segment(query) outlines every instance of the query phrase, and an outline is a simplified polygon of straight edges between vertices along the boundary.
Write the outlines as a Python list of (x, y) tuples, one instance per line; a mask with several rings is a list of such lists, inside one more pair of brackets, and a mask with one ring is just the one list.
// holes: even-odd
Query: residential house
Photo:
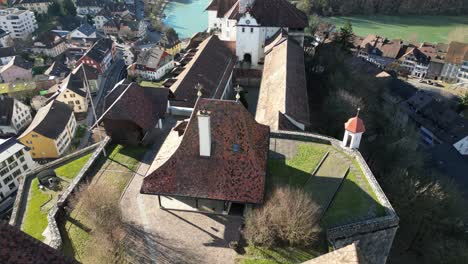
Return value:
[(6, 222), (0, 221), (0, 240), (0, 248), (9, 250), (0, 250), (0, 259), (4, 260), (5, 263), (13, 263), (18, 262), (23, 264), (52, 263), (75, 264), (79, 262), (66, 256), (58, 250), (53, 248), (30, 236), (20, 230), (20, 228), (10, 225)]
[(93, 19), (94, 23), (94, 25), (98, 31), (104, 31), (104, 26), (107, 22), (113, 18), (113, 14), (107, 9), (105, 8), (103, 9), (97, 13)]
[[(10, 196), (14, 195), (18, 188), (20, 179), (19, 176), (24, 175), (36, 166), (25, 146), (19, 142), (14, 138), (10, 138), (6, 139), (0, 139), (0, 205), (7, 201)], [(11, 204), (15, 199), (10, 199)]]
[(445, 58), (447, 53), (448, 45), (443, 43), (435, 44), (427, 43), (423, 43), (419, 49), (428, 57), (431, 59), (429, 65), (426, 76), (426, 78), (436, 80), (440, 79), (444, 65)]
[(103, 31), (105, 35), (114, 35), (114, 36), (118, 35), (119, 31), (119, 20), (116, 18), (110, 18), (103, 26), (102, 31)]
[(268, 126), (273, 130), (305, 130), (310, 123), (307, 89), (305, 74), (305, 70), (303, 48), (293, 39), (283, 32), (283, 34), (278, 34), (277, 38), (264, 49), (266, 54), (264, 67), (255, 119), (260, 123)]
[(462, 155), (468, 155), (468, 120), (460, 116), (448, 106), (438, 100), (428, 93), (423, 91), (418, 91), (415, 95), (400, 105), (402, 109), (408, 116), (412, 120), (418, 125), (423, 142), (430, 146), (441, 144), (450, 144)]
[(369, 35), (365, 38), (364, 38), (358, 47), (357, 56), (363, 58), (379, 67), (385, 68), (403, 55), (402, 52), (404, 49), (403, 41), (398, 39), (392, 40), (387, 39), (379, 36), (373, 35)]
[(72, 109), (74, 113), (87, 113), (88, 109), (88, 96), (84, 81), (76, 74), (70, 73), (58, 86), (58, 90), (54, 96), (55, 100), (67, 104)]
[(96, 29), (92, 26), (86, 23), (84, 23), (79, 27), (70, 32), (69, 37), (72, 41), (73, 40), (85, 43), (93, 43), (96, 41), (97, 37)]
[(464, 62), (465, 57), (468, 52), (468, 43), (464, 43), (452, 41), (449, 46), (445, 60), (445, 64), (443, 68), (441, 76), (444, 81), (451, 82), (456, 82), (461, 68)]
[(460, 86), (468, 88), (468, 50), (467, 48), (464, 56), (463, 61), (463, 62), (460, 67), (457, 76), (457, 83), (461, 85)]
[(65, 64), (60, 61), (54, 61), (50, 67), (45, 70), (44, 75), (51, 76), (49, 77), (54, 77), (63, 78), (68, 75), (71, 71)]
[(104, 73), (110, 65), (113, 58), (114, 52), (114, 44), (112, 40), (107, 38), (105, 39), (100, 39), (78, 60), (77, 65), (79, 65), (83, 63), (96, 69), (97, 69), (100, 74)]
[(9, 63), (0, 68), (0, 77), (3, 82), (8, 83), (16, 82), (21, 81), (28, 81), (32, 80), (32, 70), (33, 64), (30, 62), (23, 59), (19, 56), (15, 56)]
[(137, 76), (143, 79), (148, 80), (155, 81), (160, 79), (168, 73), (172, 69), (174, 68), (175, 64), (172, 56), (165, 51), (160, 47), (157, 46), (145, 51), (144, 51), (139, 54), (136, 62), (132, 64), (128, 67), (128, 74), (132, 76)]
[(245, 208), (253, 204), (260, 204), (264, 203), (267, 162), (269, 147), (269, 127), (257, 123), (241, 102), (203, 98), (199, 98), (183, 133), (183, 137), (176, 151), (164, 164), (144, 178), (140, 191), (142, 194), (157, 195), (160, 207), (167, 209), (177, 209), (209, 213), (228, 214), (237, 209), (243, 214)]
[(20, 101), (16, 99), (2, 95), (0, 95), (0, 137), (15, 136), (19, 133), (26, 127), (30, 124), (32, 119), (30, 107), (26, 105)]
[(127, 66), (130, 66), (135, 60), (135, 55), (136, 51), (135, 50), (131, 45), (127, 44), (122, 44), (116, 43), (116, 53), (119, 52), (122, 54), (122, 58), (125, 62), (126, 67)]
[(46, 14), (48, 10), (49, 6), (54, 2), (51, 0), (20, 0), (14, 5), (20, 7), (21, 7), (38, 14)]
[(152, 140), (150, 136), (155, 129), (158, 130), (162, 128), (164, 119), (168, 108), (168, 99), (171, 92), (166, 88), (154, 88), (143, 87), (133, 82), (130, 83), (122, 81), (114, 87), (114, 89), (105, 97), (106, 110), (98, 122), (103, 122), (106, 133), (115, 142), (132, 145), (145, 144)]
[(73, 112), (68, 105), (58, 101), (53, 100), (38, 111), (31, 124), (17, 139), (24, 145), (28, 147), (33, 159), (51, 159), (58, 158), (63, 155), (70, 145), (76, 130), (76, 121)]
[(175, 32), (171, 31), (167, 32), (162, 33), (161, 39), (159, 40), (158, 45), (163, 48), (168, 53), (173, 56), (180, 52), (182, 48), (182, 44), (178, 37), (178, 36)]
[(198, 83), (203, 90), (203, 97), (218, 99), (227, 99), (233, 93), (232, 88), (232, 79), (234, 67), (237, 61), (235, 56), (227, 46), (225, 42), (221, 41), (215, 34), (206, 39), (195, 49), (190, 50), (182, 57), (179, 67), (174, 68), (173, 72), (175, 76), (174, 79), (170, 79), (164, 84), (169, 87), (175, 96), (176, 100), (171, 102), (172, 106), (193, 108), (197, 99), (197, 90), (194, 89)]
[(2, 29), (0, 29), (0, 47), (9, 47), (13, 46), (13, 40), (11, 36), (11, 33)]
[(101, 82), (101, 76), (96, 68), (89, 66), (88, 65), (83, 63), (74, 69), (73, 68), (72, 74), (77, 76), (83, 81), (81, 82), (87, 83), (87, 84), (92, 95), (94, 95), (99, 89)]
[(17, 8), (9, 8), (5, 9), (0, 9), (0, 29), (10, 33), (11, 38), (16, 39), (25, 39), (38, 28), (37, 22), (34, 13), (31, 11), (25, 10), (21, 10)]
[(14, 47), (4, 47), (0, 48), (0, 61), (1, 65), (5, 65), (9, 63), (18, 53)]
[(227, 1), (217, 0), (213, 0), (206, 9), (208, 13), (208, 31), (215, 29), (220, 39), (226, 41), (235, 41), (236, 53), (238, 60), (253, 67), (258, 67), (258, 65), (263, 63), (265, 43), (281, 28), (287, 31), (291, 38), (295, 38), (298, 43), (303, 47), (304, 37), (304, 30), (308, 25), (308, 19), (306, 14), (296, 8), (290, 1), (284, 0), (231, 0)]
[(111, 4), (111, 2), (106, 0), (76, 0), (75, 4), (77, 12), (77, 14), (82, 15), (95, 15), (101, 11), (105, 6)]
[(33, 45), (31, 51), (36, 54), (40, 54), (45, 55), (49, 57), (56, 57), (64, 52), (67, 48), (66, 44), (65, 39), (55, 32), (50, 31), (41, 35), (33, 41)]
[(399, 71), (406, 74), (420, 78), (425, 78), (429, 69), (429, 65), (432, 58), (423, 53), (420, 49), (416, 47), (408, 46), (403, 54), (399, 59), (400, 66)]
[(130, 39), (142, 38), (146, 36), (147, 32), (147, 26), (145, 22), (141, 20), (133, 20), (121, 19), (119, 25), (119, 34), (118, 32), (119, 37), (123, 38)]

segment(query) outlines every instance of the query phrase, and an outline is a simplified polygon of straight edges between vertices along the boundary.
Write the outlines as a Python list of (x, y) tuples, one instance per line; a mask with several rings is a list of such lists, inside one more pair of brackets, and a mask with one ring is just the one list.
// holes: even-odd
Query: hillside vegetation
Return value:
[(301, 9), (310, 14), (315, 13), (322, 15), (328, 16), (360, 14), (364, 15), (377, 14), (402, 15), (466, 15), (468, 12), (468, 0), (382, 0), (299, 0), (298, 5)]

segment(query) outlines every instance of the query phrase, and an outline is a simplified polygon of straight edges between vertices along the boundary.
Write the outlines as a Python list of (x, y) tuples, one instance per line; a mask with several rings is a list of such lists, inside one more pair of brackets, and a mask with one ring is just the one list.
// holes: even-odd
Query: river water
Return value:
[(194, 33), (206, 30), (208, 25), (208, 19), (207, 12), (204, 11), (205, 9), (212, 0), (170, 0), (170, 4), (169, 2), (164, 10), (165, 18), (163, 21), (165, 24), (174, 28), (178, 34), (180, 38), (186, 38), (191, 37)]

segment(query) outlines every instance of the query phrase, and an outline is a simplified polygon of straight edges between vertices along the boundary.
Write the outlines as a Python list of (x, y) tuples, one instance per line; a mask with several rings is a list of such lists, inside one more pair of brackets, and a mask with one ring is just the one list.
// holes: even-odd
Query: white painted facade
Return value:
[(468, 60), (466, 60), (461, 66), (459, 69), (457, 77), (457, 83), (461, 84), (461, 87), (465, 87), (468, 88)]
[(101, 11), (102, 9), (102, 7), (94, 6), (77, 6), (76, 10), (78, 15), (95, 15)]
[(64, 103), (69, 105), (73, 110), (74, 113), (86, 113), (88, 110), (88, 102), (87, 98), (80, 95), (68, 89), (65, 89), (57, 96), (56, 100)]
[(94, 24), (97, 30), (102, 31), (103, 31), (104, 25), (108, 20), (105, 16), (99, 15), (98, 15), (93, 18)]
[(11, 37), (14, 39), (25, 39), (38, 28), (37, 22), (35, 16), (33, 12), (28, 10), (20, 10), (16, 8), (10, 8), (6, 9), (0, 10), (0, 29), (11, 33)]
[(456, 80), (457, 76), (458, 73), (460, 69), (460, 65), (452, 63), (445, 63), (442, 70), (441, 75), (442, 79), (449, 82), (453, 82)]
[(62, 41), (50, 48), (48, 48), (43, 44), (39, 42), (34, 43), (34, 45), (31, 49), (32, 52), (36, 54), (41, 54), (45, 55), (49, 57), (53, 57), (54, 58), (65, 52), (67, 50), (67, 46), (65, 42), (66, 41)]
[[(13, 109), (10, 126), (0, 126), (0, 135), (7, 135), (12, 134), (16, 135), (22, 130), (30, 124), (32, 120), (31, 110), (30, 107), (24, 104), (18, 100), (14, 99)], [(1, 99), (0, 102), (1, 104)]]
[[(36, 163), (32, 159), (28, 151), (25, 150), (25, 146), (18, 142), (16, 142), (6, 147), (0, 154), (0, 204), (14, 192), (18, 189), (19, 183), (18, 177), (24, 175), (30, 170), (36, 167)], [(5, 140), (0, 139), (0, 147), (4, 144), (8, 144), (8, 140), (15, 140), (10, 138), (11, 139)]]
[(58, 151), (59, 156), (60, 156), (68, 149), (75, 134), (77, 126), (76, 120), (74, 114), (72, 114), (67, 124), (66, 128), (59, 136), (55, 141), (56, 147)]
[(9, 63), (15, 56), (8, 56), (6, 57), (1, 57), (0, 60), (1, 65), (5, 65)]
[(27, 3), (23, 2), (17, 5), (17, 6), (22, 7), (33, 12), (40, 14), (46, 14), (48, 11), (48, 7), (54, 2), (52, 1), (44, 1), (40, 2), (31, 2)]
[(145, 80), (155, 81), (160, 80), (163, 76), (164, 78), (165, 74), (175, 67), (175, 62), (172, 60), (164, 65), (153, 71), (154, 70), (144, 70), (146, 71), (140, 70), (135, 70), (135, 74)]
[(346, 130), (345, 129), (344, 139), (343, 137), (342, 145), (343, 147), (353, 149), (358, 149), (360, 145), (360, 143), (362, 136), (363, 133), (354, 133), (350, 131)]

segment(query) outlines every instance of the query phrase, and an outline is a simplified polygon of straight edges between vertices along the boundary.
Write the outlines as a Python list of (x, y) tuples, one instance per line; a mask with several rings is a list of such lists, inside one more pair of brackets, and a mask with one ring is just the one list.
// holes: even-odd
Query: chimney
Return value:
[(246, 12), (253, 4), (254, 0), (239, 0), (239, 13), (242, 14), (246, 13)]
[(205, 157), (210, 157), (211, 155), (211, 137), (210, 116), (211, 112), (210, 112), (206, 110), (202, 110), (197, 113), (198, 120), (199, 136), (199, 140), (200, 156)]

